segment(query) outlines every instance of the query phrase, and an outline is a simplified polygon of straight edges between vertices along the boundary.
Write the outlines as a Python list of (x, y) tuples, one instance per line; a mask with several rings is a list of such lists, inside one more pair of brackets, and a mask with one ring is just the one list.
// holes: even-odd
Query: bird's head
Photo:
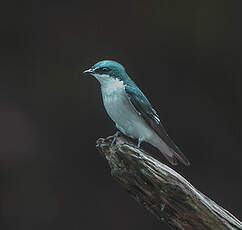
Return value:
[(89, 69), (83, 72), (83, 74), (91, 75), (95, 77), (100, 83), (103, 86), (112, 82), (117, 81), (124, 81), (127, 77), (127, 75), (125, 69), (122, 65), (115, 61), (108, 60), (104, 60), (99, 62), (94, 65)]

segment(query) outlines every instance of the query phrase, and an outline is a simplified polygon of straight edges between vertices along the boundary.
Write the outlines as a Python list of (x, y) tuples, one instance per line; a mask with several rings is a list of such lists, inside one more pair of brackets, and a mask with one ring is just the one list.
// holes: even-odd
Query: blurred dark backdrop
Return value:
[(158, 112), (169, 134), (182, 149), (191, 162), (191, 166), (187, 168), (180, 166), (174, 168), (180, 172), (197, 188), (240, 219), (242, 218), (241, 200), (242, 188), (241, 182), (242, 170), (242, 140), (241, 44), (241, 17), (242, 1), (208, 0), (195, 0), (109, 1), (27, 1), (8, 2), (1, 10), (1, 55), (0, 114), (0, 210), (1, 214), (0, 227), (7, 230), (78, 229), (168, 229), (166, 225), (160, 223), (129, 197), (127, 193), (111, 178), (108, 166), (95, 149), (95, 141), (100, 137), (105, 137), (115, 132), (115, 127), (105, 113), (101, 100), (100, 89), (97, 81), (92, 78), (80, 76), (80, 72), (103, 59), (113, 59), (122, 63), (132, 77), (148, 97)]

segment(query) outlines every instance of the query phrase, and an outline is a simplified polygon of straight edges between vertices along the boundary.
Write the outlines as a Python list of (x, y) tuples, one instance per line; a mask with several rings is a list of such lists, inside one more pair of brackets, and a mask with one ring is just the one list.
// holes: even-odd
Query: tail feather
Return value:
[(190, 164), (189, 160), (186, 157), (177, 147), (177, 151), (167, 146), (166, 143), (159, 139), (159, 140), (152, 143), (152, 145), (153, 145), (159, 149), (160, 151), (165, 157), (169, 162), (169, 163), (173, 165), (177, 165), (179, 161), (185, 165), (185, 166), (189, 166)]
[(178, 159), (178, 160), (186, 166), (189, 166), (190, 164), (189, 160), (188, 160), (184, 154), (182, 152), (178, 153), (176, 152), (172, 149), (169, 149), (172, 151), (174, 158)]
[(173, 154), (172, 156), (171, 156), (164, 152), (162, 152), (164, 156), (169, 162), (170, 164), (174, 165), (178, 165), (177, 157), (176, 159)]

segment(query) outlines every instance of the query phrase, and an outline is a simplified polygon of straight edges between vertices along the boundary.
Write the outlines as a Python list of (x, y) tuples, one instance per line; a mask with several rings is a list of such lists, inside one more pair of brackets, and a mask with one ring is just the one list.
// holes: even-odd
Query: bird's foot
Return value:
[(140, 148), (141, 142), (142, 144), (143, 139), (144, 138), (140, 137), (138, 139), (137, 148)]
[(118, 130), (113, 136), (113, 141), (112, 139), (111, 147), (113, 147), (116, 142), (117, 139), (120, 134), (120, 133)]

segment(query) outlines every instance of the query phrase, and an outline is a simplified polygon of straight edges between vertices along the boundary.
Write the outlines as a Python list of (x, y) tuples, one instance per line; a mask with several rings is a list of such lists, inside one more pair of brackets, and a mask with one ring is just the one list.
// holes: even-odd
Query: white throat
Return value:
[(100, 83), (103, 90), (113, 92), (111, 91), (115, 91), (115, 90), (123, 87), (123, 81), (122, 81), (118, 79), (113, 78), (108, 75), (104, 75), (94, 74), (93, 75)]

